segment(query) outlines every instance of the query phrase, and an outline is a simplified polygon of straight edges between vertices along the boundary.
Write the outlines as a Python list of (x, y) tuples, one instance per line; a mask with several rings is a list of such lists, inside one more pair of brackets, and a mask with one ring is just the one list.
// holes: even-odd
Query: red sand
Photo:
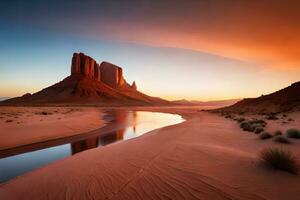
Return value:
[(57, 162), (19, 177), (0, 186), (0, 199), (56, 199), (181, 199), (270, 199), (274, 200), (285, 199), (298, 199), (300, 194), (300, 176), (292, 175), (285, 172), (272, 170), (264, 167), (259, 164), (257, 156), (261, 149), (272, 146), (281, 147), (289, 149), (300, 159), (300, 148), (299, 141), (295, 141), (290, 145), (275, 144), (272, 140), (265, 141), (259, 140), (255, 134), (248, 133), (241, 131), (236, 122), (208, 113), (196, 111), (192, 109), (149, 109), (150, 110), (178, 113), (186, 117), (187, 121), (183, 123), (152, 131), (140, 137), (100, 148), (89, 150)]
[[(103, 113), (99, 109), (91, 108), (80, 108), (72, 107), (74, 108), (52, 107), (0, 107), (0, 116), (2, 117), (0, 120), (0, 150), (6, 149), (33, 143), (41, 142), (47, 140), (55, 139), (78, 134), (96, 129), (101, 127), (105, 124), (102, 119)], [(49, 114), (42, 114), (43, 111)], [(7, 120), (12, 120), (12, 122), (7, 122)]]

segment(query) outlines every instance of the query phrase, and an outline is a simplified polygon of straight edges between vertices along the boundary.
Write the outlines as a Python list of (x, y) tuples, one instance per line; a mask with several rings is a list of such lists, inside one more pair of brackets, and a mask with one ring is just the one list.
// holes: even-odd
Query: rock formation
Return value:
[(107, 62), (102, 62), (100, 66), (94, 59), (82, 53), (74, 53), (72, 58), (71, 71), (71, 75), (59, 82), (53, 85), (35, 93), (9, 99), (0, 102), (0, 105), (18, 105), (51, 104), (76, 104), (101, 105), (105, 106), (128, 105), (169, 105), (171, 102), (155, 97), (151, 97), (136, 90), (137, 87), (135, 81), (131, 85), (126, 82), (123, 76), (123, 72), (122, 68)]
[(100, 83), (101, 79), (101, 73), (99, 64), (95, 63), (94, 68), (94, 76), (95, 80), (99, 81)]
[(92, 80), (95, 76), (95, 64), (97, 67), (97, 64), (95, 60), (90, 57), (85, 55), (82, 53), (74, 53), (73, 55), (71, 69), (71, 75), (77, 74), (81, 74), (86, 77), (88, 78), (92, 78)]
[(102, 62), (100, 66), (101, 74), (101, 81), (110, 86), (114, 88), (117, 88), (122, 86), (126, 83), (125, 82), (123, 75), (123, 71), (122, 68), (107, 62)]
[[(102, 62), (100, 66), (95, 60), (88, 56), (87, 56), (82, 53), (74, 53), (73, 55), (71, 69), (71, 75), (80, 74), (87, 78), (91, 79), (95, 79), (96, 81), (100, 81), (106, 84), (111, 87), (115, 88), (119, 88), (123, 86), (126, 82), (123, 76), (123, 72), (122, 68), (107, 62)], [(136, 91), (136, 87), (135, 82), (133, 87)]]
[(133, 90), (137, 90), (136, 82), (134, 80), (131, 86), (131, 87)]

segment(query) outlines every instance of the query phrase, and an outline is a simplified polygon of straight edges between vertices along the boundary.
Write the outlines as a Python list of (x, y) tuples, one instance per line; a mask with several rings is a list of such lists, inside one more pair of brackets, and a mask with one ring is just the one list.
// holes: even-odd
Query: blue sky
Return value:
[[(0, 96), (18, 96), (28, 92), (36, 92), (57, 82), (69, 75), (72, 55), (75, 52), (83, 52), (100, 62), (105, 60), (120, 66), (124, 69), (125, 78), (131, 83), (135, 79), (140, 90), (150, 95), (171, 99), (192, 99), (205, 100), (253, 97), (272, 92), (299, 80), (299, 67), (289, 68), (281, 67), (276, 69), (271, 66), (274, 61), (269, 58), (259, 59), (249, 52), (250, 57), (232, 56), (233, 50), (225, 48), (226, 52), (222, 54), (217, 48), (215, 52), (211, 49), (219, 44), (211, 40), (208, 48), (195, 48), (188, 38), (195, 38), (188, 30), (173, 38), (173, 31), (164, 32), (159, 23), (164, 23), (172, 18), (172, 12), (167, 16), (162, 15), (163, 11), (157, 12), (146, 6), (142, 7), (147, 14), (148, 10), (150, 15), (143, 15), (144, 12), (128, 13), (122, 9), (131, 7), (124, 4), (106, 5), (108, 11), (98, 15), (97, 2), (92, 0), (90, 5), (83, 6), (77, 0), (73, 11), (69, 0), (57, 8), (53, 3), (46, 1), (31, 1), (37, 4), (20, 1), (12, 1), (13, 3), (2, 3), (0, 23)], [(152, 22), (150, 16), (156, 14), (162, 16), (161, 20), (156, 16)], [(197, 45), (204, 43), (196, 38)], [(205, 29), (207, 21), (200, 26)], [(144, 21), (137, 21), (137, 17), (141, 17)], [(247, 50), (247, 46), (237, 48)], [(213, 20), (207, 15), (207, 20)], [(174, 39), (176, 43), (169, 43)], [(232, 39), (231, 46), (235, 45)], [(258, 45), (257, 52), (261, 51)], [(119, 10), (121, 15), (116, 15)], [(113, 5), (117, 9), (111, 9)], [(187, 35), (188, 39), (183, 40)], [(131, 8), (131, 12), (135, 11)], [(201, 38), (205, 38), (205, 34)]]

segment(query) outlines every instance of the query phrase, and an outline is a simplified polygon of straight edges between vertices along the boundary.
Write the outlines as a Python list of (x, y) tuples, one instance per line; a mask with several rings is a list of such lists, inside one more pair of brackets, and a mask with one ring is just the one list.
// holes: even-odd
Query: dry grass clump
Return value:
[(263, 120), (259, 120), (255, 119), (253, 120), (243, 121), (240, 125), (241, 128), (245, 131), (252, 132), (256, 132), (254, 133), (258, 134), (264, 131), (264, 127), (265, 127), (267, 123)]
[(275, 113), (270, 113), (272, 114), (267, 115), (266, 119), (271, 120), (278, 120), (278, 118)]
[(291, 143), (290, 140), (289, 141), (286, 137), (279, 135), (275, 137), (273, 141), (277, 143), (290, 144)]
[(290, 122), (295, 120), (291, 118), (288, 118), (289, 123)]
[(234, 119), (239, 123), (241, 123), (245, 121), (245, 118), (242, 117)]
[(282, 135), (282, 132), (279, 130), (278, 130), (274, 132), (274, 136), (277, 136)]
[(263, 139), (268, 139), (273, 137), (270, 133), (266, 132), (265, 132), (259, 135), (259, 137), (260, 139), (265, 140)]
[(49, 112), (43, 111), (41, 112), (37, 112), (34, 114), (43, 115), (51, 115), (53, 113)]
[(260, 127), (256, 127), (254, 131), (254, 133), (259, 134), (264, 131), (264, 128)]
[(262, 161), (262, 162), (271, 168), (279, 170), (281, 170), (294, 174), (298, 174), (299, 169), (299, 165), (297, 162), (296, 158), (292, 155), (290, 151), (280, 149), (276, 148), (270, 148), (262, 151), (261, 150), (260, 157)]
[(244, 131), (253, 132), (254, 131), (256, 127), (252, 126), (249, 122), (243, 122), (240, 124), (240, 129), (241, 127)]

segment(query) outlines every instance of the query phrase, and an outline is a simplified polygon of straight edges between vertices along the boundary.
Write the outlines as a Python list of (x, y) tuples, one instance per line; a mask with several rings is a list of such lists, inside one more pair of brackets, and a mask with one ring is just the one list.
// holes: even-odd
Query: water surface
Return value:
[(14, 154), (16, 155), (4, 157), (0, 159), (0, 182), (4, 182), (30, 171), (55, 161), (78, 153), (90, 149), (99, 147), (123, 140), (127, 140), (144, 134), (145, 133), (155, 129), (183, 122), (184, 120), (180, 115), (154, 112), (135, 111), (114, 110), (106, 112), (108, 113), (104, 118), (110, 122), (105, 127), (90, 133), (84, 134), (55, 141), (32, 145), (9, 152), (9, 154)]

